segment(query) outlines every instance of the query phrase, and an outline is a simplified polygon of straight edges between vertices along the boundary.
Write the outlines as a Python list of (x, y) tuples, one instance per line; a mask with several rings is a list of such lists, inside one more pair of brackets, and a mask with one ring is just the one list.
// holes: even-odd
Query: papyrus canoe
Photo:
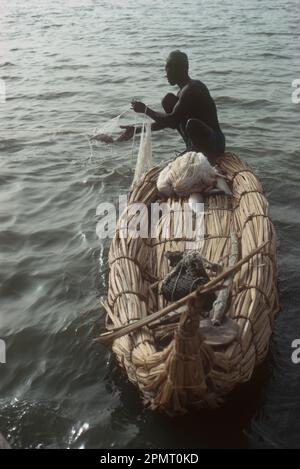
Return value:
[[(167, 304), (160, 293), (156, 283), (169, 272), (168, 261), (164, 255), (165, 251), (183, 251), (187, 249), (198, 249), (204, 257), (214, 263), (222, 263), (225, 270), (230, 257), (232, 233), (237, 236), (239, 259), (243, 259), (259, 246), (265, 245), (258, 253), (240, 267), (233, 277), (226, 314), (237, 326), (238, 333), (231, 340), (226, 337), (226, 328), (218, 330), (219, 340), (206, 334), (205, 322), (197, 312), (197, 303), (188, 302), (184, 313), (169, 316), (115, 339), (112, 343), (112, 348), (121, 367), (125, 369), (129, 380), (137, 386), (144, 402), (152, 409), (159, 409), (172, 414), (183, 413), (192, 408), (215, 407), (221, 404), (226, 396), (237, 384), (247, 382), (251, 377), (257, 365), (263, 361), (267, 354), (275, 315), (279, 309), (277, 285), (276, 237), (273, 225), (268, 215), (268, 203), (259, 181), (247, 164), (234, 154), (227, 153), (218, 159), (218, 165), (228, 180), (233, 196), (217, 195), (205, 197), (204, 240), (178, 237), (164, 239), (159, 233), (155, 238), (128, 237), (120, 236), (122, 229), (120, 221), (109, 251), (109, 284), (107, 300), (105, 306), (107, 313), (106, 325), (108, 331), (114, 331), (165, 308)], [(148, 205), (158, 200), (156, 181), (161, 167), (154, 167), (135, 186), (129, 197), (129, 205), (135, 202), (142, 202)], [(186, 203), (187, 199), (169, 198), (168, 204)], [(162, 217), (160, 224), (162, 229), (165, 221)], [(171, 223), (179, 223), (172, 218)]]

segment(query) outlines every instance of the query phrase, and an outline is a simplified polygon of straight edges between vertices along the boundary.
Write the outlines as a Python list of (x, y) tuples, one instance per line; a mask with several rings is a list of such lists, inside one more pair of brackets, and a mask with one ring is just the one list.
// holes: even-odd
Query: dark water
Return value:
[[(0, 428), (14, 447), (129, 448), (240, 447), (300, 447), (300, 366), (291, 362), (291, 342), (300, 337), (299, 210), (300, 153), (299, 140), (299, 104), (291, 103), (292, 81), (300, 78), (299, 35), (300, 6), (298, 1), (254, 0), (193, 1), (97, 0), (40, 1), (2, 0), (0, 7), (0, 77), (6, 84), (6, 103), (0, 102), (0, 263), (1, 326), (0, 337), (7, 343), (7, 364), (0, 364)], [(108, 350), (92, 344), (105, 319), (99, 314), (79, 314), (106, 293), (105, 268), (109, 243), (96, 237), (96, 207), (102, 201), (114, 202), (120, 193), (125, 193), (131, 183), (134, 164), (130, 142), (111, 149), (98, 145), (92, 158), (86, 136), (89, 130), (124, 110), (133, 96), (142, 99), (150, 106), (158, 109), (161, 97), (170, 90), (164, 78), (164, 59), (176, 47), (189, 53), (192, 76), (206, 82), (216, 102), (229, 149), (237, 152), (253, 166), (264, 185), (279, 238), (279, 265), (282, 312), (277, 321), (269, 359), (252, 384), (232, 395), (223, 410), (189, 416), (174, 421), (143, 409), (136, 393), (116, 368)], [(183, 145), (173, 132), (162, 131), (154, 136), (154, 158), (157, 162), (169, 157)]]

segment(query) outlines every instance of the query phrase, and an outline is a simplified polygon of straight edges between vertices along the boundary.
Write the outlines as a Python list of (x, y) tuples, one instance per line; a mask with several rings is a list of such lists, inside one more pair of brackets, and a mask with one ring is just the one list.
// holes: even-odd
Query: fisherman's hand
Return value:
[(146, 105), (140, 101), (132, 100), (131, 105), (133, 110), (137, 113), (145, 113), (146, 109)]
[(132, 138), (134, 134), (134, 126), (130, 125), (129, 126), (123, 125), (122, 125), (119, 127), (126, 130), (121, 134), (122, 135), (115, 140), (118, 142), (126, 141)]

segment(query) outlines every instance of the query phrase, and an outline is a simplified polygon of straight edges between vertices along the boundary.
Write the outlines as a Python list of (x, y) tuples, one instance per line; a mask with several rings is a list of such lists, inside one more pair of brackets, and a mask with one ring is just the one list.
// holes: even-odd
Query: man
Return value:
[[(132, 101), (132, 109), (138, 113), (146, 113), (146, 115), (153, 119), (152, 130), (158, 130), (166, 128), (170, 128), (177, 129), (185, 141), (186, 149), (201, 152), (214, 164), (218, 156), (225, 152), (225, 138), (221, 130), (218, 120), (216, 105), (207, 88), (201, 81), (191, 79), (188, 72), (189, 65), (187, 55), (179, 50), (172, 51), (167, 60), (165, 68), (168, 81), (172, 86), (179, 85), (179, 91), (176, 95), (169, 93), (162, 99), (162, 105), (165, 113), (155, 112), (143, 103), (138, 101)], [(119, 141), (127, 140), (132, 137), (134, 130), (134, 126), (121, 126), (127, 130), (119, 137)]]

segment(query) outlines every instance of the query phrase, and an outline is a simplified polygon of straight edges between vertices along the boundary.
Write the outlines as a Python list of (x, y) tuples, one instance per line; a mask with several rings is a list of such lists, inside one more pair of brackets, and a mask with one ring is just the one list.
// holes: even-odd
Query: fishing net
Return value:
[[(161, 285), (161, 292), (166, 300), (171, 302), (179, 300), (193, 291), (196, 290), (199, 285), (207, 283), (209, 278), (204, 266), (201, 254), (196, 250), (190, 250), (185, 252), (175, 251), (167, 251), (165, 255), (169, 261), (171, 269), (169, 273), (164, 278)], [(211, 300), (215, 299), (213, 294), (210, 299)]]
[(139, 149), (134, 176), (133, 183), (134, 184), (140, 179), (143, 174), (153, 166), (152, 151), (151, 125), (151, 121), (145, 116), (141, 131), (140, 144)]
[[(140, 179), (143, 174), (153, 166), (152, 154), (151, 129), (151, 122), (145, 114), (143, 124), (137, 124), (136, 119), (133, 125), (134, 128), (131, 153), (133, 158), (137, 129), (140, 129), (140, 142), (136, 165), (133, 182), (133, 184)], [(94, 140), (108, 144), (113, 144), (119, 141), (120, 133), (120, 121), (123, 116), (131, 110), (127, 107), (122, 113), (103, 124), (99, 127), (95, 128), (89, 138), (91, 151), (92, 153), (92, 144)]]
[(131, 109), (126, 108), (122, 113), (111, 119), (93, 130), (89, 140), (93, 141), (96, 140), (105, 143), (115, 143), (116, 139), (120, 136), (120, 121), (121, 117), (125, 115)]

